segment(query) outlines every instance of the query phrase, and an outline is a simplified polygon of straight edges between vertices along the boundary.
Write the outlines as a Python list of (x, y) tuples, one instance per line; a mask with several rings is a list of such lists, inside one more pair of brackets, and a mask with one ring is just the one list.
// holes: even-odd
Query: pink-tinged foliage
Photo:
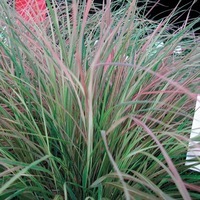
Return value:
[(137, 118), (133, 118), (133, 119), (137, 125), (141, 126), (152, 138), (158, 146), (162, 153), (165, 158), (166, 162), (167, 163), (169, 168), (173, 175), (173, 180), (177, 186), (180, 192), (181, 193), (184, 200), (191, 200), (191, 198), (178, 172), (171, 159), (161, 143), (156, 137), (154, 134), (148, 127), (145, 123), (138, 119)]
[(187, 188), (193, 191), (200, 193), (200, 186), (192, 184), (186, 183), (184, 183), (186, 187)]
[[(39, 5), (31, 8), (35, 11), (24, 13), (22, 7), (28, 2), (22, 1), (24, 5), (18, 5), (17, 13), (11, 10), (11, 19), (19, 19), (20, 23), (16, 25), (15, 20), (9, 20), (9, 14), (1, 20), (7, 28), (5, 34), (9, 42), (0, 46), (0, 94), (0, 174), (3, 178), (0, 182), (7, 196), (0, 196), (2, 199), (18, 197), (22, 199), (95, 199), (132, 199), (183, 199), (187, 200), (200, 198), (199, 192), (200, 178), (198, 174), (193, 174), (185, 164), (185, 156), (188, 144), (195, 99), (199, 86), (199, 56), (198, 43), (193, 39), (190, 46), (184, 41), (186, 51), (180, 55), (174, 55), (174, 49), (184, 37), (189, 37), (186, 30), (177, 34), (171, 35), (166, 32), (167, 24), (166, 20), (157, 24), (153, 24), (137, 15), (136, 1), (132, 1), (129, 7), (115, 13), (110, 11), (112, 6), (110, 2), (103, 9), (91, 16), (92, 0), (80, 6), (75, 0), (70, 4), (65, 4), (61, 11), (65, 12), (61, 16), (58, 10), (62, 8), (49, 4), (49, 12), (47, 17), (41, 19), (39, 13), (47, 9)], [(156, 49), (156, 43), (165, 38), (162, 48)], [(44, 161), (34, 164), (40, 158), (48, 158)], [(147, 28), (151, 29), (149, 35), (145, 34)]]

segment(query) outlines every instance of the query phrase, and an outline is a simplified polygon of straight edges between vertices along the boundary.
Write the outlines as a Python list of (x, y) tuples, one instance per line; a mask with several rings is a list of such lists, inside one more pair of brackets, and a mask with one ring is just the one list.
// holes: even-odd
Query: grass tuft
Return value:
[[(19, 14), (0, 1), (0, 112), (0, 199), (52, 199), (56, 200), (97, 199), (200, 199), (200, 173), (190, 170), (191, 166), (185, 165), (185, 161), (193, 117), (196, 97), (199, 93), (200, 67), (200, 61), (198, 57), (200, 53), (199, 38), (193, 36), (190, 30), (193, 23), (172, 34), (168, 33), (170, 18), (160, 22), (152, 22), (146, 19), (136, 7), (136, 1), (130, 2), (129, 6), (124, 6), (119, 10), (111, 12), (113, 4), (108, 3), (103, 9), (91, 14), (89, 9), (94, 8), (92, 1), (80, 5), (74, 1), (70, 3), (66, 1), (62, 6), (51, 5), (48, 1), (48, 15), (45, 21), (38, 23), (31, 21), (27, 22)], [(197, 161), (195, 165), (200, 164), (197, 157)]]

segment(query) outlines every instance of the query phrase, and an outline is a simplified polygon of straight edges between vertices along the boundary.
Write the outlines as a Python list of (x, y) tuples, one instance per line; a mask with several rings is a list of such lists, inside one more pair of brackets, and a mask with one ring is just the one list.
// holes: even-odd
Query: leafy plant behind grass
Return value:
[[(91, 4), (89, 0), (87, 5), (79, 6), (74, 2), (63, 7), (62, 11), (65, 15), (59, 16), (55, 8), (48, 5), (50, 13), (46, 21), (41, 24), (36, 24), (32, 21), (28, 23), (13, 11), (1, 4), (1, 11), (7, 9), (5, 13), (1, 15), (1, 24), (7, 29), (3, 31), (5, 40), (1, 41), (0, 80), (1, 84), (0, 107), (0, 178), (0, 194), (2, 199), (162, 199), (200, 199), (199, 174), (189, 170), (189, 166), (185, 166), (185, 159), (191, 126), (196, 95), (199, 91), (199, 60), (194, 57), (199, 54), (199, 46), (195, 38), (182, 42), (184, 38), (191, 37), (187, 33), (188, 27), (174, 35), (167, 34), (167, 22), (149, 24), (145, 19), (138, 18), (133, 2), (130, 7), (115, 13), (110, 12), (109, 4), (105, 9), (92, 15), (88, 14)], [(173, 51), (180, 42), (184, 43), (190, 42), (182, 54), (176, 55)], [(156, 43), (164, 39), (165, 43), (163, 47), (156, 48)], [(147, 37), (145, 26), (147, 22), (150, 33)]]

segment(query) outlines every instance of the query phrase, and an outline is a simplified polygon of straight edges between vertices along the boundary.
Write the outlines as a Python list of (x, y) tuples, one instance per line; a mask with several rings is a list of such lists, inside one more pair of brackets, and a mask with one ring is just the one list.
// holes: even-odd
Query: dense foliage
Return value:
[(42, 199), (46, 200), (53, 199), (96, 199), (134, 199), (138, 200), (147, 199), (200, 199), (200, 174), (190, 169), (185, 162), (194, 110), (196, 95), (199, 91), (200, 71), (200, 55), (199, 38), (194, 36), (189, 30), (193, 24), (179, 30), (173, 34), (168, 33), (170, 16), (165, 21), (153, 22), (144, 18), (135, 6), (135, 1), (117, 11), (110, 12), (110, 4), (92, 15), (88, 14), (92, 4), (88, 0), (87, 5), (67, 4), (63, 8), (48, 5), (49, 14), (44, 22), (37, 24), (33, 21), (26, 22), (15, 11), (0, 3), (1, 40), (0, 45), (0, 199)]

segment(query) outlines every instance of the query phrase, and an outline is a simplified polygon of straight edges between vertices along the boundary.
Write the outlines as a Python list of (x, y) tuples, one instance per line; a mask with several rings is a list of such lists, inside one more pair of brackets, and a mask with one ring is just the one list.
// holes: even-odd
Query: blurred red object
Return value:
[(40, 22), (44, 21), (46, 18), (47, 12), (46, 1), (44, 0), (15, 0), (15, 8), (18, 13), (27, 21), (33, 21), (37, 23)]

